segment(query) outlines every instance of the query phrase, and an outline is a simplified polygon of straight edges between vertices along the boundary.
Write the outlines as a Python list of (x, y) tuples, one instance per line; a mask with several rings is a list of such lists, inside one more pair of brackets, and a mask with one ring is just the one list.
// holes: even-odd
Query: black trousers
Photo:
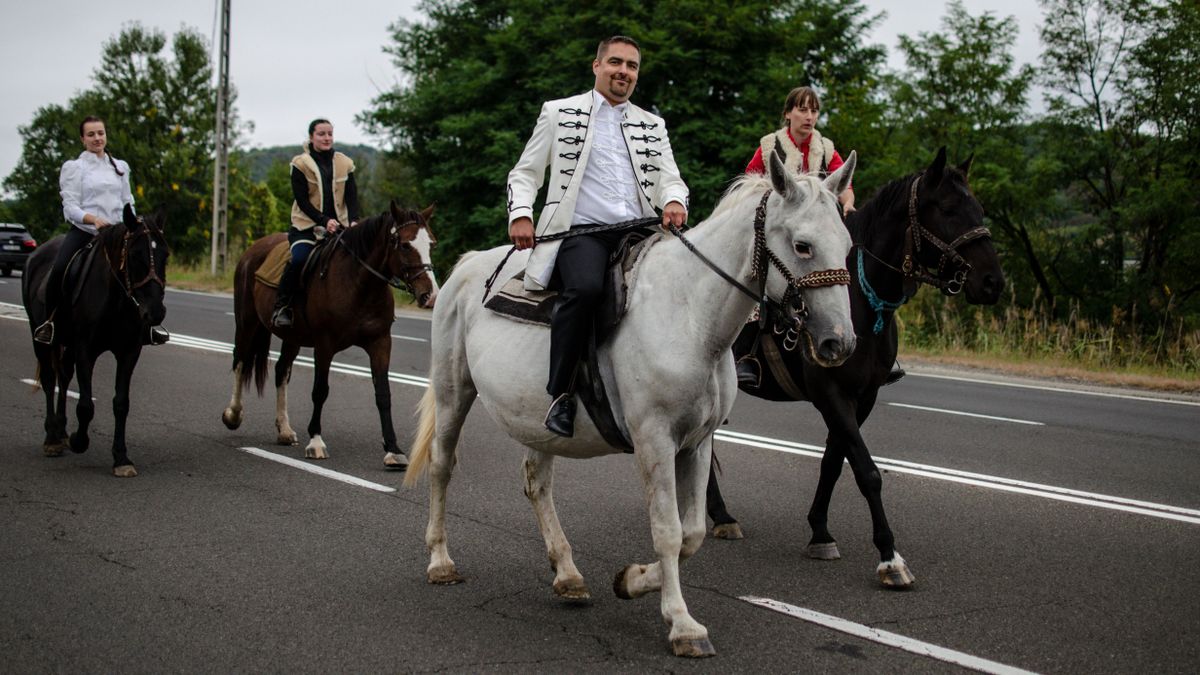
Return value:
[(606, 268), (609, 257), (625, 233), (617, 231), (570, 237), (563, 240), (558, 253), (552, 283), (560, 292), (551, 318), (551, 351), (547, 391), (553, 398), (573, 390), (575, 374), (579, 362), (585, 351), (595, 314), (603, 295)]
[(57, 253), (52, 265), (46, 288), (46, 308), (48, 317), (52, 317), (60, 301), (62, 290), (63, 277), (72, 256), (92, 241), (95, 235), (73, 226), (67, 233)]

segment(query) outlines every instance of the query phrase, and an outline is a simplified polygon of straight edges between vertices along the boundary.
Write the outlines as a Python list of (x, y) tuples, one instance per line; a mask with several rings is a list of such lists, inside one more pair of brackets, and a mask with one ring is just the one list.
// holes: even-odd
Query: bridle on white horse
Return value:
[[(356, 262), (370, 273), (394, 288), (406, 290), (411, 296), (417, 296), (413, 283), (422, 275), (433, 270), (432, 265), (423, 263), (406, 263), (401, 266), (401, 276), (386, 276), (377, 270), (357, 255), (351, 247), (342, 241), (342, 234), (347, 230), (343, 228), (338, 234), (335, 240)], [(424, 222), (419, 219), (407, 221), (398, 226), (394, 223), (390, 226), (389, 236), (389, 244), (385, 248), (385, 254), (383, 263), (385, 268), (393, 249), (398, 251), (405, 242), (400, 240), (400, 232), (403, 228), (415, 224), (424, 227)]]
[[(711, 269), (740, 291), (760, 304), (760, 325), (765, 322), (768, 308), (774, 310), (777, 317), (786, 322), (788, 331), (798, 333), (808, 315), (808, 309), (803, 297), (803, 289), (850, 284), (850, 276), (847, 268), (836, 268), (811, 272), (799, 278), (795, 277), (766, 243), (765, 228), (767, 204), (772, 191), (768, 190), (764, 194), (755, 212), (754, 225), (754, 259), (751, 270), (751, 277), (760, 280), (760, 289), (757, 293), (746, 286), (721, 269), (693, 246), (676, 225), (669, 225), (670, 231), (695, 255)], [(787, 283), (787, 288), (781, 300), (775, 301), (766, 295), (766, 286), (768, 273), (767, 262), (781, 274)]]

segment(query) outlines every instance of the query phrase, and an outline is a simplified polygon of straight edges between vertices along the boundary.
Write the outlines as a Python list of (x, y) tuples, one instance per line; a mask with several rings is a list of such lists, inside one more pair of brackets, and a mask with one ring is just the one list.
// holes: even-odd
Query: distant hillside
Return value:
[[(299, 151), (299, 145), (288, 145), (252, 149), (239, 152), (239, 156), (244, 165), (249, 171), (252, 181), (257, 182), (266, 180), (268, 171), (272, 165), (281, 164), (287, 164)], [(375, 159), (381, 153), (378, 149), (365, 145), (335, 145), (336, 149), (347, 155), (358, 164), (364, 164), (373, 165)]]

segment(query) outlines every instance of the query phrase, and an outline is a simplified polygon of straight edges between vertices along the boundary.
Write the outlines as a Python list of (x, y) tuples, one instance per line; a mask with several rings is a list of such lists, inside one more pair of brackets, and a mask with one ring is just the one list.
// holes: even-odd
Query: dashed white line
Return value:
[(985, 673), (1000, 675), (1024, 675), (1032, 672), (911, 638), (805, 608), (766, 598), (751, 596), (739, 596), (745, 602), (854, 636), (923, 656)]
[(423, 338), (392, 334), (391, 337), (397, 339), (425, 343), (429, 341)]
[[(22, 383), (30, 385), (34, 387), (40, 387), (40, 383), (32, 379), (28, 378), (25, 378), (20, 380)], [(72, 390), (67, 390), (66, 394), (68, 398), (79, 399), (81, 394)], [(95, 400), (93, 397), (93, 401)]]
[(273, 461), (327, 478), (385, 493), (397, 492), (395, 488), (365, 480), (357, 477), (316, 466), (306, 462), (253, 447), (242, 447), (238, 449), (255, 456)]
[(1000, 421), (1021, 424), (1039, 426), (1044, 426), (1045, 424), (1041, 422), (996, 416), (946, 409), (892, 402), (888, 402), (888, 405), (892, 406), (939, 413)]
[(1200, 401), (1196, 401), (1157, 397), (1147, 395), (1127, 394), (1052, 386), (1012, 382), (1006, 382), (984, 379), (926, 373), (911, 373), (915, 376), (926, 378), (1014, 388), (1060, 393), (1119, 399), (1200, 407)]

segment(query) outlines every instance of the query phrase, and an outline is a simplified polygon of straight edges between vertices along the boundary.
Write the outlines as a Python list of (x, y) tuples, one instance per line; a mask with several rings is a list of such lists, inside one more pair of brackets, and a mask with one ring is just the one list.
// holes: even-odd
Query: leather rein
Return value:
[[(401, 268), (403, 276), (385, 276), (356, 254), (351, 247), (342, 241), (342, 236), (347, 228), (342, 228), (338, 233), (334, 241), (339, 245), (361, 266), (371, 274), (394, 288), (407, 290), (415, 298), (416, 294), (413, 282), (423, 274), (432, 271), (432, 265), (423, 263), (406, 263)], [(385, 248), (384, 265), (385, 267), (393, 250), (398, 250), (404, 242), (400, 242), (400, 230), (409, 225), (415, 224), (422, 225), (421, 221), (413, 220), (398, 226), (394, 223), (390, 226), (389, 237), (389, 245)], [(322, 272), (322, 277), (327, 271), (327, 266)]]
[[(158, 244), (150, 235), (150, 228), (144, 224), (143, 218), (139, 215), (138, 223), (144, 225), (135, 234), (127, 229), (123, 236), (119, 261), (119, 265), (114, 265), (109, 257), (107, 247), (101, 246), (101, 250), (109, 267), (111, 273), (121, 287), (126, 296), (137, 308), (140, 304), (133, 294), (135, 290), (149, 283), (154, 282), (165, 289), (165, 280), (158, 274), (152, 249)], [(148, 258), (148, 271), (145, 277), (135, 283), (132, 279), (128, 263), (131, 245), (135, 240), (144, 236), (151, 237)]]
[[(772, 191), (768, 190), (763, 195), (755, 211), (754, 226), (754, 259), (751, 270), (751, 277), (761, 280), (759, 291), (755, 292), (718, 267), (715, 263), (698, 251), (677, 226), (669, 225), (670, 231), (681, 240), (684, 246), (721, 277), (740, 291), (760, 304), (760, 323), (766, 320), (767, 313), (763, 309), (772, 308), (778, 317), (788, 317), (789, 329), (797, 332), (808, 315), (808, 309), (803, 297), (803, 289), (850, 284), (850, 275), (846, 268), (830, 269), (811, 272), (799, 278), (795, 277), (766, 243), (765, 226), (767, 203)], [(787, 283), (787, 288), (782, 299), (777, 302), (765, 294), (768, 272), (767, 262), (777, 270)]]

